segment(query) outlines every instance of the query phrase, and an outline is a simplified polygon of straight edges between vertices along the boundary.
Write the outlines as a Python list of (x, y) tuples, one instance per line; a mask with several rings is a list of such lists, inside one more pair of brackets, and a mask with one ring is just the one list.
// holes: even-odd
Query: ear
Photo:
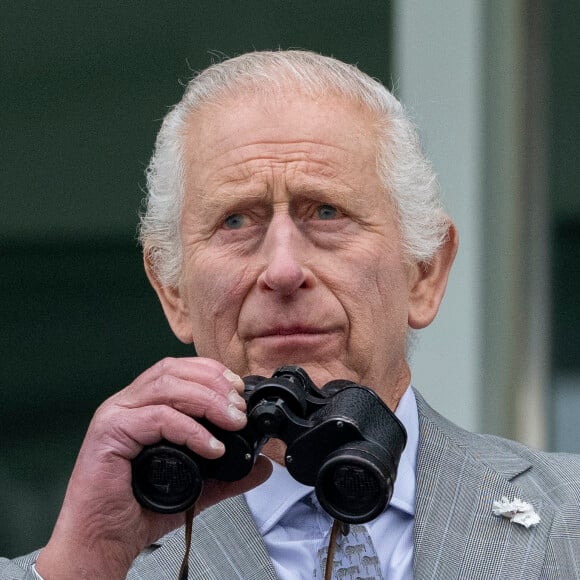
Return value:
[(144, 265), (147, 276), (159, 299), (165, 315), (172, 330), (178, 339), (187, 344), (193, 343), (192, 331), (188, 308), (180, 292), (179, 286), (175, 287), (169, 287), (162, 284), (156, 274), (150, 259), (150, 256), (144, 253)]
[(412, 266), (409, 277), (409, 301), (408, 324), (412, 329), (420, 329), (429, 325), (435, 318), (444, 295), (449, 275), (458, 247), (458, 236), (455, 226), (450, 223), (446, 240), (431, 261), (417, 263)]

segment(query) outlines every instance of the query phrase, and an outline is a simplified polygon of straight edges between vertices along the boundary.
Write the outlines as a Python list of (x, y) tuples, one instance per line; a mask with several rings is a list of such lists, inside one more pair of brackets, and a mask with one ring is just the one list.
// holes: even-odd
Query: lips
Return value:
[(333, 331), (327, 329), (298, 326), (292, 326), (290, 327), (277, 327), (270, 329), (260, 331), (250, 338), (262, 338), (282, 336), (307, 335), (316, 335), (327, 334)]
[(247, 344), (254, 356), (260, 357), (259, 353), (270, 359), (276, 356), (282, 357), (283, 360), (289, 360), (289, 356), (292, 360), (303, 359), (318, 358), (329, 350), (335, 350), (336, 342), (332, 337), (337, 337), (338, 329), (304, 326), (281, 326), (261, 330), (253, 334)]
[(291, 325), (278, 325), (270, 327), (258, 328), (249, 333), (247, 337), (249, 340), (285, 338), (289, 339), (294, 338), (303, 338), (305, 339), (326, 336), (336, 333), (339, 329), (337, 327), (321, 326), (313, 326), (301, 324), (293, 324)]

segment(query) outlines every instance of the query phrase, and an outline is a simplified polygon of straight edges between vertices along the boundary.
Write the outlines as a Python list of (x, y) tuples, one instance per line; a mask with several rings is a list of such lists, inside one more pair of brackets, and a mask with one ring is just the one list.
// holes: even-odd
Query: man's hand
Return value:
[[(242, 380), (216, 361), (202, 358), (164, 359), (142, 374), (130, 385), (103, 403), (93, 417), (77, 459), (68, 487), (62, 509), (50, 541), (41, 553), (37, 562), (37, 570), (46, 580), (76, 578), (124, 578), (132, 562), (142, 549), (184, 522), (184, 514), (162, 515), (143, 509), (134, 498), (131, 486), (131, 462), (144, 446), (153, 444), (164, 438), (177, 444), (186, 446), (201, 456), (212, 460), (224, 454), (224, 446), (194, 419), (204, 417), (219, 427), (230, 430), (239, 430), (246, 424), (245, 401), (241, 396), (244, 386)], [(269, 462), (262, 456), (250, 474), (241, 481), (232, 483), (208, 482), (195, 507), (199, 511), (220, 500), (246, 491), (266, 480), (272, 470)]]

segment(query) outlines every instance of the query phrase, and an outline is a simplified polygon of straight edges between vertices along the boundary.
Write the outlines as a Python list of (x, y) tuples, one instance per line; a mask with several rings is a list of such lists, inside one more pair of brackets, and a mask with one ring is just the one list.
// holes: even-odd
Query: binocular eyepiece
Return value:
[(305, 485), (314, 486), (317, 497), (324, 510), (334, 518), (347, 523), (364, 523), (377, 517), (390, 502), (400, 457), (406, 443), (406, 432), (399, 420), (371, 389), (345, 380), (330, 381), (319, 391), (302, 367), (286, 366), (276, 370), (271, 378), (249, 376), (244, 378), (248, 423), (242, 430), (234, 432), (221, 429), (206, 421), (199, 421), (224, 444), (226, 449), (224, 456), (214, 460), (204, 459), (187, 448), (166, 441), (144, 448), (132, 463), (132, 484), (135, 497), (144, 507), (160, 513), (178, 513), (193, 505), (201, 493), (204, 480), (238, 481), (249, 473), (263, 445), (272, 437), (286, 442), (285, 465), (292, 477)]

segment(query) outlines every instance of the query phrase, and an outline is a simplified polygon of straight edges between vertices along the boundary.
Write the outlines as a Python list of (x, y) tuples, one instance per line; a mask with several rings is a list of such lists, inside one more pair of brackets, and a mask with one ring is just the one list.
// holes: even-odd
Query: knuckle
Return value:
[(171, 375), (164, 373), (155, 378), (151, 383), (151, 388), (153, 395), (162, 395), (168, 393), (171, 387), (173, 381)]
[(198, 421), (192, 420), (190, 423), (189, 429), (190, 433), (194, 436), (194, 438), (198, 440), (203, 439), (207, 435), (206, 430)]
[(93, 423), (108, 423), (113, 419), (116, 414), (117, 410), (116, 406), (109, 401), (104, 401), (96, 410), (93, 416)]
[(217, 392), (212, 390), (208, 390), (206, 395), (204, 416), (213, 415), (215, 411), (225, 411), (227, 404), (222, 395)]
[(159, 361), (155, 365), (161, 374), (162, 375), (168, 374), (172, 373), (175, 367), (176, 359), (173, 357), (165, 357)]
[(152, 424), (160, 426), (167, 423), (170, 419), (169, 415), (170, 411), (168, 407), (164, 405), (153, 405), (148, 408), (149, 420)]

